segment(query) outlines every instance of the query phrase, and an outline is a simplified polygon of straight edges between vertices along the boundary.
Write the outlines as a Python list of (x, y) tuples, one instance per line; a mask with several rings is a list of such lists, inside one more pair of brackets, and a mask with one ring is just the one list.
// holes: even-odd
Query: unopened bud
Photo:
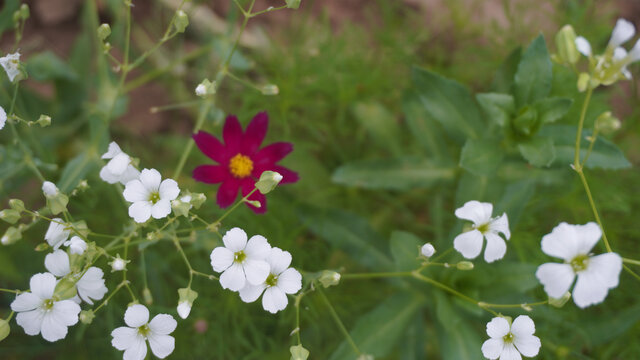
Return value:
[(51, 125), (51, 117), (47, 115), (41, 114), (39, 118), (36, 122), (40, 127), (46, 127), (50, 125)]
[(279, 89), (277, 85), (271, 84), (266, 84), (268, 85), (264, 85), (261, 89), (262, 94), (268, 96), (274, 95), (278, 95), (279, 93)]
[(468, 271), (466, 270), (471, 270), (474, 268), (474, 264), (472, 262), (468, 261), (461, 261), (456, 264), (457, 269), (459, 270)]
[(199, 209), (202, 204), (206, 201), (206, 197), (204, 194), (200, 193), (193, 193), (195, 194), (191, 194), (191, 199), (190, 203), (192, 204), (195, 209)]
[(8, 321), (4, 319), (0, 319), (0, 341), (4, 340), (10, 333), (10, 328), (9, 321)]
[(103, 23), (98, 27), (97, 32), (98, 38), (102, 41), (106, 40), (106, 38), (110, 36), (111, 32), (111, 29), (109, 24)]
[(12, 199), (10, 200), (9, 201), (9, 206), (14, 210), (21, 212), (25, 210), (25, 207), (23, 201), (18, 199)]
[(334, 271), (328, 270), (323, 270), (318, 280), (322, 285), (325, 289), (331, 286), (335, 286), (339, 284), (341, 278), (340, 274)]
[(77, 293), (76, 285), (76, 281), (75, 281), (69, 277), (64, 277), (58, 282), (55, 288), (54, 295), (58, 297), (59, 299), (63, 300), (73, 298)]
[(595, 124), (595, 129), (599, 132), (605, 134), (609, 134), (614, 132), (620, 128), (621, 124), (620, 120), (613, 116), (611, 112), (608, 111), (603, 113), (596, 119)]
[(566, 293), (559, 298), (555, 298), (549, 297), (548, 300), (549, 304), (554, 307), (559, 308), (563, 307), (569, 300), (571, 297), (571, 293), (569, 292), (564, 292)]
[(174, 23), (175, 28), (177, 33), (183, 33), (189, 24), (189, 20), (187, 14), (182, 10), (178, 10), (176, 13), (176, 17)]
[(42, 190), (45, 196), (47, 201), (47, 205), (51, 211), (52, 214), (56, 215), (61, 213), (65, 211), (68, 203), (68, 197), (64, 194), (51, 182), (45, 181), (42, 186)]
[(561, 61), (565, 63), (574, 64), (579, 60), (580, 54), (577, 49), (575, 42), (576, 38), (576, 34), (574, 30), (571, 25), (565, 25), (556, 35), (555, 39), (556, 45), (558, 51), (558, 55)]
[(177, 312), (182, 319), (186, 319), (189, 315), (194, 301), (195, 301), (198, 296), (198, 293), (189, 288), (183, 288), (179, 289), (178, 288), (179, 300), (177, 308)]
[(92, 323), (92, 322), (95, 317), (93, 310), (84, 310), (80, 312), (79, 317), (79, 318), (82, 323), (87, 325)]
[(146, 304), (149, 305), (153, 304), (153, 298), (150, 289), (147, 287), (146, 286), (143, 290), (142, 295), (143, 293), (143, 298)]
[(286, 0), (286, 2), (287, 8), (296, 9), (298, 9), (301, 3), (301, 0)]
[[(191, 208), (191, 204), (190, 203), (191, 197), (189, 196), (184, 196), (184, 197), (177, 199), (173, 200), (171, 203), (172, 209), (174, 213), (178, 216), (181, 216), (188, 217), (190, 208)], [(188, 201), (186, 198), (188, 197)]]
[(30, 10), (28, 5), (26, 4), (22, 4), (19, 11), (20, 12), (20, 16), (24, 22), (26, 20), (30, 17)]
[(272, 171), (264, 171), (261, 175), (259, 180), (256, 182), (255, 186), (262, 194), (266, 194), (270, 192), (282, 181), (283, 177), (282, 175), (276, 172)]
[(435, 251), (436, 251), (434, 247), (431, 243), (425, 243), (421, 248), (421, 252), (420, 250), (421, 255), (427, 258), (429, 258), (434, 255)]
[(112, 268), (112, 272), (125, 270), (126, 266), (126, 264), (130, 261), (126, 261), (121, 258), (120, 258), (119, 254), (118, 254), (115, 259), (112, 260), (109, 264), (110, 264)]
[(579, 74), (577, 83), (577, 87), (580, 92), (585, 92), (590, 84), (590, 80), (591, 78), (589, 74), (584, 72)]
[(300, 344), (301, 345), (292, 346), (290, 347), (291, 359), (292, 360), (307, 360), (309, 355), (310, 354), (308, 350), (306, 349)]
[(205, 97), (210, 95), (214, 95), (216, 92), (216, 88), (217, 86), (215, 81), (213, 82), (209, 81), (208, 79), (204, 79), (195, 89), (195, 94), (200, 97)]
[(261, 205), (260, 201), (254, 200), (245, 200), (245, 202), (257, 208), (260, 208), (261, 206)]
[(0, 219), (6, 222), (11, 224), (15, 224), (21, 217), (20, 212), (17, 211), (12, 209), (5, 209), (1, 211), (0, 212)]
[(0, 239), (0, 243), (2, 243), (2, 245), (8, 245), (12, 244), (16, 242), (22, 238), (22, 234), (19, 228), (13, 227), (9, 227), (4, 234)]

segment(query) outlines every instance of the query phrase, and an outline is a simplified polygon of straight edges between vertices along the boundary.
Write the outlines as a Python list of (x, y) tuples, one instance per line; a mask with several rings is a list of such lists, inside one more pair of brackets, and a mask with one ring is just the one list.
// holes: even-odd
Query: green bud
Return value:
[(301, 0), (286, 0), (286, 2), (287, 8), (296, 9), (298, 9), (301, 3)]
[(111, 29), (109, 24), (104, 23), (100, 25), (97, 30), (97, 35), (100, 40), (103, 41), (108, 37), (109, 37), (111, 33)]
[(474, 264), (472, 262), (468, 261), (461, 261), (456, 264), (457, 269), (459, 270), (468, 271), (466, 270), (471, 270), (474, 268)]
[(537, 129), (538, 125), (538, 119), (537, 112), (535, 108), (528, 106), (524, 106), (520, 111), (517, 117), (513, 120), (513, 124), (516, 131), (521, 134), (526, 136), (530, 136), (534, 134)]
[(191, 204), (195, 209), (199, 209), (202, 204), (206, 201), (206, 197), (204, 194), (200, 193), (193, 193), (195, 194), (191, 194)]
[(67, 196), (60, 192), (54, 196), (47, 196), (47, 206), (50, 210), (53, 215), (57, 215), (65, 211), (69, 200)]
[(143, 290), (142, 295), (143, 293), (143, 298), (146, 304), (149, 305), (153, 304), (153, 298), (150, 289), (147, 287), (146, 286)]
[(20, 12), (20, 16), (24, 22), (25, 21), (30, 17), (30, 10), (28, 5), (26, 4), (22, 4), (19, 11)]
[(180, 199), (176, 199), (171, 202), (171, 205), (174, 213), (178, 216), (181, 216), (188, 217), (191, 206), (190, 202), (185, 202)]
[(50, 125), (51, 125), (51, 117), (47, 115), (41, 114), (39, 118), (36, 122), (40, 127), (46, 127)]
[(291, 359), (292, 360), (307, 360), (309, 355), (309, 351), (306, 349), (300, 344), (301, 345), (292, 346), (290, 347)]
[(89, 187), (88, 183), (86, 179), (82, 179), (78, 184), (76, 188), (77, 189), (81, 191), (85, 191), (89, 189)]
[(276, 172), (272, 171), (264, 171), (261, 175), (259, 181), (254, 185), (262, 194), (266, 194), (270, 192), (279, 184), (282, 179), (282, 175)]
[(262, 85), (261, 91), (263, 95), (269, 96), (274, 95), (278, 95), (279, 93), (279, 89), (277, 85), (272, 84), (268, 84), (263, 86)]
[(14, 12), (12, 16), (13, 22), (15, 27), (18, 28), (20, 24), (21, 19), (21, 15), (19, 10), (18, 10)]
[(8, 321), (4, 319), (0, 319), (0, 341), (4, 340), (10, 333), (10, 328), (9, 321)]
[(112, 47), (110, 43), (109, 42), (105, 42), (102, 47), (103, 53), (105, 54), (109, 53)]
[(187, 14), (182, 10), (178, 10), (176, 13), (175, 21), (174, 22), (174, 26), (177, 33), (183, 33), (189, 24), (189, 20)]
[(554, 307), (559, 308), (563, 307), (569, 300), (571, 298), (571, 294), (570, 292), (566, 292), (562, 297), (558, 298), (553, 298), (549, 297), (548, 300), (549, 304)]
[(261, 203), (259, 201), (255, 200), (245, 200), (245, 202), (257, 208), (259, 208), (261, 207)]
[(0, 219), (6, 222), (11, 224), (15, 224), (21, 217), (20, 212), (17, 211), (12, 209), (7, 209), (0, 211)]
[(95, 317), (93, 310), (82, 310), (79, 315), (79, 319), (82, 323), (87, 325), (92, 323), (92, 322)]
[(76, 285), (76, 281), (67, 276), (61, 279), (57, 284), (55, 288), (54, 295), (55, 296), (62, 300), (73, 298), (77, 293)]
[(216, 90), (217, 86), (216, 80), (212, 82), (207, 79), (204, 79), (195, 89), (195, 94), (200, 97), (206, 97), (215, 94), (217, 89)]
[(612, 117), (612, 112), (608, 111), (603, 113), (596, 119), (595, 124), (595, 129), (599, 132), (605, 134), (609, 134), (614, 132), (620, 128), (621, 124), (620, 120), (613, 116)]
[(178, 288), (179, 302), (187, 301), (186, 302), (192, 303), (196, 300), (198, 296), (197, 292), (189, 288), (180, 288), (179, 290)]
[(582, 72), (584, 73), (580, 73), (578, 79), (577, 83), (577, 87), (580, 92), (582, 92), (586, 91), (590, 83), (590, 76), (588, 73)]
[(19, 228), (13, 227), (9, 227), (6, 231), (4, 235), (0, 238), (0, 243), (2, 243), (2, 245), (8, 245), (12, 244), (16, 242), (22, 238), (22, 234)]
[(580, 58), (580, 54), (577, 49), (575, 42), (576, 38), (576, 34), (574, 30), (571, 25), (566, 25), (555, 35), (555, 40), (559, 58), (563, 62), (571, 64), (575, 64)]
[(23, 201), (19, 199), (10, 199), (9, 202), (9, 206), (14, 210), (21, 212), (25, 210), (25, 207)]
[(341, 278), (340, 274), (334, 271), (328, 270), (323, 270), (320, 275), (318, 279), (318, 280), (322, 285), (325, 289), (331, 286), (335, 286), (339, 284)]
[(34, 250), (38, 252), (46, 251), (50, 249), (51, 248), (47, 242), (45, 242), (36, 246)]

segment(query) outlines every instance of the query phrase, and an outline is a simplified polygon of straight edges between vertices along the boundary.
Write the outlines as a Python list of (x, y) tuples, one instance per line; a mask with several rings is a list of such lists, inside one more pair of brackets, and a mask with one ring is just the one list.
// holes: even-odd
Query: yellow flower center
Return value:
[(577, 273), (584, 270), (588, 267), (589, 257), (586, 255), (577, 255), (570, 263), (575, 273)]
[(277, 276), (273, 274), (269, 274), (265, 282), (268, 287), (276, 286), (278, 282), (278, 278)]
[(510, 331), (508, 334), (503, 337), (503, 342), (504, 340), (505, 344), (508, 344), (513, 342), (514, 338), (513, 334)]
[(151, 331), (148, 325), (146, 324), (138, 328), (138, 333), (144, 337), (146, 338), (149, 334)]
[(476, 229), (482, 233), (483, 234), (485, 234), (489, 229), (489, 223), (487, 223), (479, 225)]
[(152, 204), (156, 204), (160, 199), (160, 196), (158, 192), (154, 192), (149, 195), (149, 200)]
[(244, 261), (246, 258), (246, 254), (242, 250), (240, 251), (235, 253), (234, 256), (234, 261), (240, 263), (244, 262)]
[(232, 157), (229, 163), (229, 169), (232, 175), (237, 178), (243, 178), (247, 177), (252, 173), (253, 167), (253, 163), (251, 159), (247, 156), (241, 154), (237, 154), (233, 157)]

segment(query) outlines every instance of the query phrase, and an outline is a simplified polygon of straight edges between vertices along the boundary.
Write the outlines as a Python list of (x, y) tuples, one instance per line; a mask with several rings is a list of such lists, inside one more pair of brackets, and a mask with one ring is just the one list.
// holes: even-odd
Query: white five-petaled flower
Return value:
[[(77, 294), (79, 299), (75, 298), (74, 300), (79, 303), (80, 299), (92, 305), (94, 300), (101, 300), (108, 290), (105, 285), (104, 274), (102, 270), (96, 267), (91, 267), (83, 274), (74, 274), (73, 277), (80, 277), (76, 283)], [(68, 254), (62, 250), (57, 250), (45, 256), (45, 268), (52, 274), (60, 278), (64, 277), (71, 273), (69, 258)]]
[(109, 162), (101, 169), (100, 174), (101, 179), (111, 184), (119, 182), (125, 185), (129, 182), (139, 177), (140, 173), (131, 163), (131, 159), (130, 156), (123, 152), (116, 142), (111, 142), (108, 147), (108, 151), (102, 155), (102, 159), (109, 159)]
[(268, 244), (267, 239), (260, 235), (254, 235), (247, 242), (247, 235), (244, 230), (236, 227), (226, 232), (223, 238), (224, 247), (218, 247), (213, 250), (210, 256), (213, 270), (217, 272), (222, 272), (220, 279), (220, 283), (223, 288), (238, 291), (242, 289), (247, 282), (253, 285), (258, 285), (262, 283), (267, 279), (270, 269), (270, 265), (265, 260), (270, 254), (271, 246)]
[(67, 336), (67, 327), (74, 325), (78, 322), (78, 315), (81, 309), (79, 305), (70, 300), (65, 300), (59, 301), (53, 298), (54, 291), (56, 286), (56, 278), (51, 273), (40, 273), (32, 276), (30, 280), (30, 292), (19, 294), (11, 304), (11, 309), (18, 313), (16, 317), (16, 321), (24, 330), (26, 334), (33, 336), (41, 333), (45, 340), (52, 342), (62, 339)]
[(471, 259), (475, 258), (480, 254), (483, 244), (483, 238), (486, 238), (487, 244), (484, 255), (484, 259), (489, 263), (503, 258), (506, 252), (506, 242), (500, 237), (499, 233), (503, 234), (506, 240), (510, 240), (510, 233), (507, 215), (504, 212), (500, 217), (492, 218), (493, 205), (489, 203), (483, 203), (476, 201), (469, 201), (455, 211), (456, 217), (474, 222), (473, 223), (473, 229), (457, 236), (454, 240), (454, 248), (466, 258)]
[(0, 106), (0, 130), (3, 129), (7, 120), (7, 115), (4, 109)]
[(124, 350), (123, 360), (141, 360), (145, 359), (147, 352), (147, 347), (146, 342), (148, 339), (153, 355), (161, 359), (165, 358), (172, 353), (175, 347), (175, 340), (170, 334), (175, 330), (177, 323), (173, 317), (167, 314), (157, 314), (149, 323), (149, 311), (144, 305), (136, 304), (129, 307), (125, 313), (124, 320), (127, 326), (114, 329), (111, 334), (112, 338), (112, 345), (119, 350)]
[(156, 219), (160, 219), (166, 217), (171, 211), (171, 201), (177, 198), (180, 192), (177, 182), (172, 179), (166, 179), (162, 181), (160, 173), (154, 169), (143, 169), (138, 179), (127, 182), (123, 195), (126, 200), (133, 203), (129, 208), (129, 214), (136, 222), (141, 223), (145, 222), (152, 216)]
[(617, 287), (619, 280), (619, 275), (622, 269), (622, 258), (617, 254), (611, 252), (594, 256), (590, 252), (602, 235), (600, 228), (596, 223), (591, 222), (584, 225), (571, 225), (563, 222), (554, 228), (551, 233), (544, 236), (541, 244), (543, 252), (547, 255), (563, 259), (565, 263), (547, 263), (539, 266), (536, 272), (536, 276), (543, 285), (546, 292), (551, 298), (561, 298), (570, 288), (577, 275), (577, 280), (573, 292), (573, 298), (576, 305), (582, 308), (604, 301), (610, 289)]
[(541, 346), (540, 339), (533, 335), (535, 331), (535, 327), (534, 323), (530, 317), (526, 315), (520, 315), (510, 325), (508, 320), (503, 317), (495, 317), (486, 325), (486, 332), (491, 337), (482, 344), (482, 352), (485, 357), (489, 359), (512, 360), (522, 360), (521, 354), (526, 357), (533, 357), (537, 355)]
[(56, 251), (69, 237), (70, 231), (66, 229), (62, 219), (58, 218), (54, 218), (51, 222), (47, 231), (45, 235), (45, 239), (50, 246)]
[(264, 309), (272, 313), (276, 313), (281, 310), (285, 309), (288, 303), (287, 294), (295, 294), (302, 288), (302, 275), (295, 269), (289, 267), (292, 260), (291, 254), (276, 247), (271, 249), (269, 256), (266, 259), (270, 266), (270, 272), (266, 279), (263, 283), (256, 285), (247, 283), (244, 288), (239, 291), (240, 296), (243, 301), (249, 303), (257, 300), (264, 291), (262, 298), (262, 304)]
[(20, 53), (16, 52), (17, 53), (9, 54), (0, 58), (0, 64), (4, 69), (10, 81), (13, 82), (16, 76), (20, 73), (19, 68), (19, 63)]
[(49, 181), (44, 181), (42, 185), (42, 190), (45, 197), (51, 197), (56, 196), (59, 192), (59, 190), (55, 184)]
[(71, 254), (76, 254), (80, 255), (84, 253), (88, 246), (86, 242), (79, 237), (77, 236), (73, 236), (69, 241), (65, 241), (63, 245), (68, 246)]

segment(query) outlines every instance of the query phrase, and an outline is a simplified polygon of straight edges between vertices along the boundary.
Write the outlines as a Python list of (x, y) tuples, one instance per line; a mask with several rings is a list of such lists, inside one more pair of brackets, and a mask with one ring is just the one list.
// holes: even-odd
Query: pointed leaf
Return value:
[(552, 76), (552, 64), (547, 49), (544, 37), (540, 34), (531, 44), (523, 54), (516, 73), (514, 81), (514, 93), (517, 107), (521, 107), (527, 104), (533, 104), (534, 102), (547, 96), (551, 88)]

